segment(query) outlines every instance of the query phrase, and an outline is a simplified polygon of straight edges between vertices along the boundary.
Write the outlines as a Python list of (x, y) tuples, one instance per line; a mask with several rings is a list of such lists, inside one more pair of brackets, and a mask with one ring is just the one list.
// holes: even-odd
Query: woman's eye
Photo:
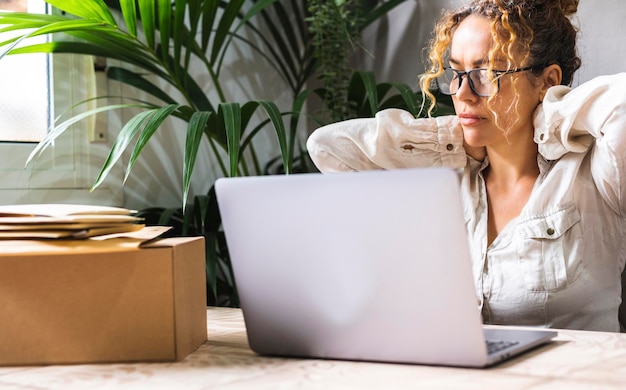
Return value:
[(488, 83), (492, 80), (491, 79), (488, 75), (487, 72), (480, 72), (479, 75), (479, 79), (481, 83)]

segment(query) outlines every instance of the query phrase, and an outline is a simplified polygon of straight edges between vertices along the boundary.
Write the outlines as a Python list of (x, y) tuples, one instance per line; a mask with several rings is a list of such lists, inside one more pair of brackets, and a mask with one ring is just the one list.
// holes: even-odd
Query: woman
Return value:
[(569, 19), (577, 10), (578, 0), (475, 0), (460, 9), (445, 14), (437, 25), (429, 56), (430, 69), (421, 79), (424, 92), (435, 82), (441, 91), (453, 97), (456, 116), (416, 119), (406, 112), (394, 109), (379, 112), (374, 119), (358, 119), (329, 125), (314, 132), (306, 144), (312, 157), (321, 172), (439, 166), (458, 168), (461, 176), (461, 189), (479, 306), (485, 323), (612, 331), (619, 331), (618, 310), (621, 300), (621, 275), (626, 257), (626, 74), (597, 78), (572, 90), (567, 87), (580, 64), (576, 51), (576, 30)]

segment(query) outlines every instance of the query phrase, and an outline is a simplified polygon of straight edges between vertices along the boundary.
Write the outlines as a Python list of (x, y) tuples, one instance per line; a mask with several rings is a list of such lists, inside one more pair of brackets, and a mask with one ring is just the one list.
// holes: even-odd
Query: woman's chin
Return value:
[(469, 132), (465, 131), (464, 134), (464, 141), (468, 146), (475, 147), (484, 147), (486, 144), (486, 140), (482, 137), (470, 131)]

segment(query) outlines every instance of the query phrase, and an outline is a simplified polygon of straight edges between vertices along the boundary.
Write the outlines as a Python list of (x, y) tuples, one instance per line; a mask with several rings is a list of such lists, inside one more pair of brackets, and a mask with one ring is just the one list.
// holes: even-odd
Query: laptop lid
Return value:
[(330, 174), (302, 174), (286, 176), (265, 176), (219, 179), (216, 183), (217, 196), (251, 348), (259, 354), (374, 361), (468, 366), (489, 365), (481, 320), (477, 306), (456, 172), (446, 168), (429, 168)]

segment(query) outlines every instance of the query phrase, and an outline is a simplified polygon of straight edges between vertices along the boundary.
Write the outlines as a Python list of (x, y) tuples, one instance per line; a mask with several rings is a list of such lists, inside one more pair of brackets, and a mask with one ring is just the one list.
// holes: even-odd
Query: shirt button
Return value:
[(448, 144), (447, 143), (446, 148), (448, 151), (452, 151), (454, 147), (453, 146), (452, 144)]
[(539, 138), (542, 142), (544, 140), (545, 136), (545, 134), (540, 134)]
[(548, 228), (546, 232), (547, 234), (551, 236), (554, 235), (555, 231), (553, 228)]

